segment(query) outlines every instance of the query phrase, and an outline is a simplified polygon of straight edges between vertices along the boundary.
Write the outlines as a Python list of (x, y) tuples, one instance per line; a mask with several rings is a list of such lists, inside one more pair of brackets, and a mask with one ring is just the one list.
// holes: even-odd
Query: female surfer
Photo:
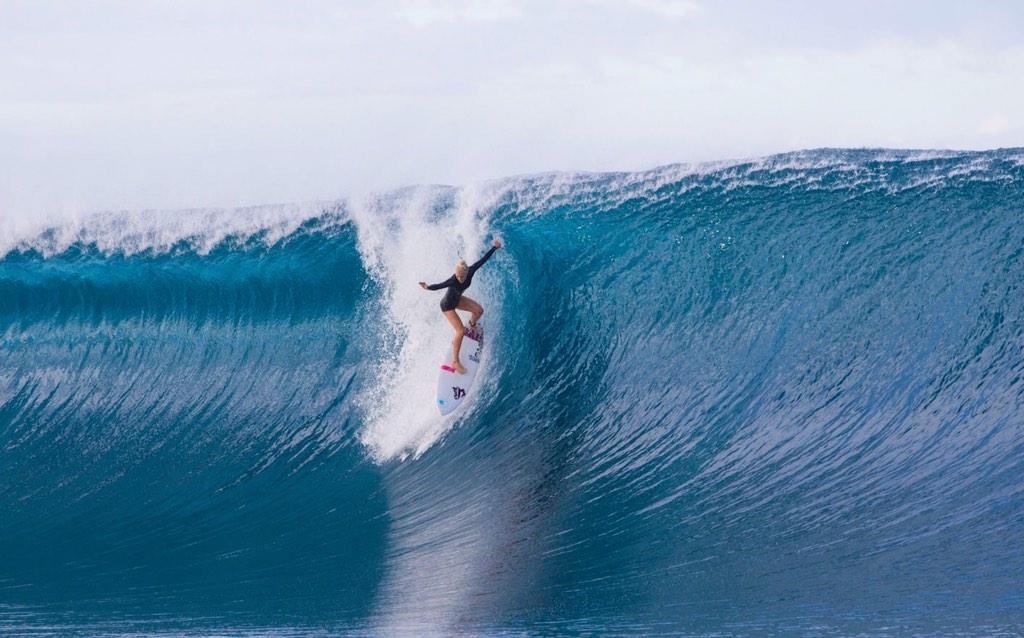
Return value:
[(418, 283), (423, 289), (432, 290), (448, 288), (440, 304), (442, 312), (451, 324), (455, 332), (452, 348), (452, 365), (459, 374), (465, 374), (465, 368), (461, 363), (459, 356), (462, 342), (465, 332), (465, 328), (456, 310), (471, 312), (470, 327), (474, 327), (484, 312), (480, 303), (462, 294), (469, 288), (474, 274), (491, 256), (495, 250), (502, 247), (501, 239), (495, 239), (491, 249), (475, 263), (469, 266), (462, 258), (456, 262), (454, 275), (440, 283), (429, 285), (422, 281)]

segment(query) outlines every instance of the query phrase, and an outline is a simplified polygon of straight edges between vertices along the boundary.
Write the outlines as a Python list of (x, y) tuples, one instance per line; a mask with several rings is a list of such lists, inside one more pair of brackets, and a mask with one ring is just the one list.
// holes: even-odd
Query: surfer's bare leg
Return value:
[(465, 330), (463, 323), (455, 310), (448, 310), (443, 313), (451, 324), (455, 332), (455, 336), (452, 343), (452, 354), (453, 352), (452, 366), (461, 374), (465, 374), (466, 370), (460, 361), (460, 352)]
[(470, 327), (475, 326), (482, 315), (484, 311), (483, 307), (476, 301), (466, 296), (462, 296), (457, 307), (460, 310), (471, 312), (471, 318), (469, 322)]

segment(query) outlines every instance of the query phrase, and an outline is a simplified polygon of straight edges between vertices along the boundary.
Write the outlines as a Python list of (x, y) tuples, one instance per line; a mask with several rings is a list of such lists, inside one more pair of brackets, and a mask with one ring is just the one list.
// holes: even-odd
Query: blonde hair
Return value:
[(469, 269), (467, 264), (463, 258), (459, 258), (456, 263), (455, 266), (456, 269), (459, 269), (460, 267)]

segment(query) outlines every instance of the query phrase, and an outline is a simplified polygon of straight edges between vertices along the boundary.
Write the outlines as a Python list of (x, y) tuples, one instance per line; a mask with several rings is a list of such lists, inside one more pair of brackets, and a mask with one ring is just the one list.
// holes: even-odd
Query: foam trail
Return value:
[[(359, 249), (367, 268), (382, 290), (379, 311), (384, 327), (381, 339), (386, 341), (377, 376), (376, 389), (366, 401), (368, 419), (360, 438), (377, 461), (418, 456), (436, 442), (455, 423), (459, 416), (441, 417), (434, 407), (435, 365), (451, 341), (451, 331), (438, 309), (439, 293), (422, 291), (417, 282), (433, 283), (447, 278), (458, 256), (471, 261), (481, 252), (490, 225), (485, 213), (493, 196), (482, 190), (424, 186), (384, 197), (372, 198), (352, 206), (351, 217), (357, 229)], [(474, 281), (473, 296), (494, 316), (495, 307), (484, 276)]]

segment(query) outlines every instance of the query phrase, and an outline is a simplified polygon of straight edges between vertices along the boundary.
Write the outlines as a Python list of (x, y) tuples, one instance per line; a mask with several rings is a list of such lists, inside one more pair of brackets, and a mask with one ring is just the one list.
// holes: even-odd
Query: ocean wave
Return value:
[[(8, 558), (0, 570), (0, 623), (11, 632), (52, 625), (113, 633), (243, 631), (397, 634), (651, 632), (703, 634), (892, 632), (892, 625), (940, 635), (985, 626), (996, 632), (1021, 624), (1024, 359), (1023, 175), (1020, 149), (983, 152), (822, 149), (740, 161), (665, 167), (639, 172), (526, 175), (465, 187), (414, 187), (357, 200), (238, 210), (116, 213), (0, 226), (0, 545)], [(507, 243), (475, 279), (471, 295), (485, 304), (488, 348), (474, 402), (449, 419), (433, 407), (433, 369), (451, 338), (434, 296), (419, 289), (418, 280), (443, 280), (456, 258), (480, 255), (493, 235)]]

